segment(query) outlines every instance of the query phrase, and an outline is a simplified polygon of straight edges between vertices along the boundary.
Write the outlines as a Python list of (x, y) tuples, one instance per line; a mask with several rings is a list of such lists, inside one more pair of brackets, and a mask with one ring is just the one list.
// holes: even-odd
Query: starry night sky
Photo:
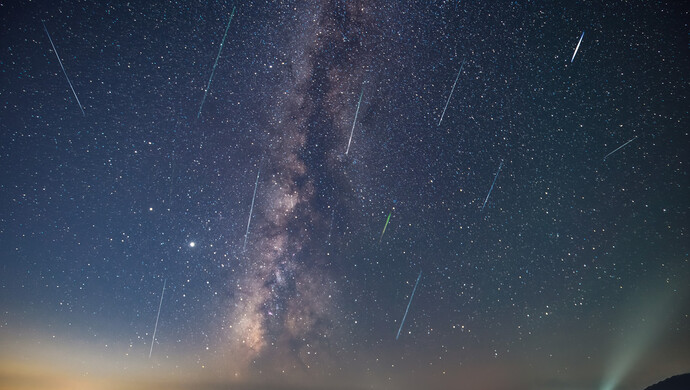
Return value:
[(107, 389), (203, 388), (464, 389), (640, 389), (690, 368), (690, 306), (688, 136), (689, 7), (681, 2), (340, 1), (186, 1), (176, 2), (11, 1), (0, 4), (0, 334), (0, 388)]

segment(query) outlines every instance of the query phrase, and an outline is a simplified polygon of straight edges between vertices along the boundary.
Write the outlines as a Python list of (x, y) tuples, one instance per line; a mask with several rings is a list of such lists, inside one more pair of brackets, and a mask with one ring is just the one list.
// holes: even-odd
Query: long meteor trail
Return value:
[(155, 339), (157, 328), (158, 323), (162, 305), (163, 297), (167, 281), (167, 277), (164, 281), (164, 283), (161, 295), (157, 317), (155, 325), (151, 344), (149, 358), (150, 360), (152, 353), (153, 347)]
[(495, 176), (494, 180), (488, 193), (485, 200), (481, 210), (483, 210), (486, 205), (490, 195), (494, 187), (496, 181), (501, 169), (503, 160), (501, 162), (497, 172)]
[(583, 31), (578, 43), (575, 50), (573, 55), (571, 59), (571, 63), (573, 62), (576, 55), (579, 49), (581, 43), (583, 39), (585, 32)]
[(76, 93), (70, 80), (67, 74), (54, 44), (50, 35), (44, 22), (42, 22), (43, 24), (44, 29), (50, 41), (52, 47), (55, 53), (64, 74), (73, 93), (82, 113), (85, 117), (85, 113)]
[(260, 168), (257, 173), (257, 179), (256, 177), (255, 187), (249, 214), (248, 223), (246, 230), (243, 247), (243, 251), (245, 251), (248, 237), (251, 220), (252, 217), (254, 204), (257, 191), (259, 178), (260, 174)]
[(446, 111), (451, 98), (454, 90), (458, 81), (460, 75), (464, 66), (465, 60), (464, 58), (460, 69), (461, 70), (459, 70), (452, 88), (448, 98), (442, 114), (438, 125), (440, 126), (444, 117)]
[(392, 212), (390, 212), (388, 216), (382, 232), (380, 238), (379, 242), (380, 244), (383, 236), (384, 236), (385, 232), (390, 220)]
[(412, 300), (418, 284), (420, 280), (422, 275), (422, 271), (420, 269), (420, 273), (418, 277), (409, 301), (403, 318), (399, 329), (396, 336), (396, 340), (398, 339), (403, 326), (410, 307)]
[(224, 36), (220, 45), (218, 53), (214, 64), (212, 70), (205, 92), (198, 111), (197, 119), (200, 117), (202, 109), (208, 93), (219, 59), (224, 43), (226, 39), (229, 28), (235, 12), (235, 6), (233, 9), (225, 31)]
[(626, 142), (625, 143), (614, 150), (606, 155), (603, 159), (605, 161), (608, 157), (624, 147), (639, 137), (636, 136)]
[(348, 155), (356, 124), (358, 114), (363, 94), (363, 88), (362, 90), (359, 99), (354, 119), (350, 137), (348, 143), (347, 149), (345, 154)]

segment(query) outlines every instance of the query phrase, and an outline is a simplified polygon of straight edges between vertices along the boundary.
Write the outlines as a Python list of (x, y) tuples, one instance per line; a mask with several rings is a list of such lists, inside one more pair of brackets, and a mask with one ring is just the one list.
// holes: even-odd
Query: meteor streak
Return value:
[(201, 114), (202, 108), (206, 99), (211, 83), (213, 77), (218, 63), (219, 58), (221, 54), (222, 48), (226, 39), (229, 28), (235, 12), (235, 6), (233, 9), (230, 18), (226, 27), (225, 33), (219, 48), (219, 50), (214, 64), (212, 70), (205, 92), (198, 111), (197, 120)]
[(387, 227), (390, 220), (390, 219), (392, 212), (390, 212), (388, 216), (382, 232), (380, 238), (379, 243), (381, 242), (382, 238), (385, 233)]
[(464, 66), (465, 60), (464, 58), (461, 67), (457, 75), (454, 83), (449, 96), (448, 98), (441, 117), (439, 121), (439, 127), (441, 124), (443, 119), (450, 100), (457, 83), (460, 75)]
[(605, 161), (607, 157), (608, 157), (624, 147), (639, 137), (636, 136), (626, 142), (625, 143), (614, 150), (606, 155), (603, 159)]
[(501, 169), (502, 165), (502, 160), (501, 162), (498, 169), (493, 182), (488, 193), (481, 210), (483, 210), (485, 206), (494, 187), (496, 181)]
[(331, 241), (332, 233), (334, 218), (335, 209), (333, 209), (332, 212), (328, 236), (328, 242), (330, 246)]
[(79, 106), (84, 117), (85, 113), (76, 93), (70, 80), (68, 76), (54, 44), (50, 35), (44, 22), (42, 22), (43, 24), (44, 29), (50, 41), (52, 47), (55, 53), (64, 74), (73, 93)]
[(350, 147), (355, 127), (358, 114), (363, 94), (363, 88), (362, 90), (359, 99), (353, 124), (346, 152), (346, 156), (349, 152)]
[(259, 178), (260, 174), (260, 168), (257, 173), (257, 177), (256, 179), (254, 192), (251, 205), (250, 210), (249, 218), (244, 240), (243, 251), (247, 250), (246, 249), (247, 240), (251, 221), (255, 199), (257, 191)]
[(164, 283), (161, 295), (157, 317), (155, 325), (151, 344), (149, 358), (150, 360), (152, 353), (153, 347), (155, 339), (156, 332), (162, 305), (163, 297), (167, 281), (167, 277), (164, 281)]
[(418, 277), (409, 301), (403, 318), (400, 327), (396, 336), (396, 340), (398, 339), (403, 326), (410, 307), (412, 300), (418, 284), (421, 278), (422, 272), (420, 269), (420, 273)]
[(573, 55), (571, 59), (571, 63), (573, 62), (576, 55), (579, 49), (581, 43), (583, 39), (585, 32), (583, 31), (578, 43), (575, 50)]

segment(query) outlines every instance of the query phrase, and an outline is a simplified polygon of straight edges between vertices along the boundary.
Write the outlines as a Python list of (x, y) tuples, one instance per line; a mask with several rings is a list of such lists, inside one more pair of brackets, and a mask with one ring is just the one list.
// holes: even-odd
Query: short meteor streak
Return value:
[(490, 195), (494, 187), (496, 181), (501, 169), (502, 165), (502, 160), (501, 162), (498, 169), (493, 182), (485, 200), (481, 210), (483, 210), (486, 205)]
[(360, 106), (363, 94), (363, 88), (362, 90), (359, 99), (353, 124), (346, 152), (345, 154), (348, 155), (356, 124), (358, 113)]
[(335, 208), (334, 210), (333, 208), (332, 213), (330, 224), (328, 238), (328, 242), (330, 245), (330, 241), (332, 236), (333, 222), (334, 224), (334, 218)]
[(639, 137), (636, 136), (626, 142), (625, 143), (614, 150), (606, 155), (603, 159), (605, 161), (608, 157), (624, 147)]
[(167, 281), (167, 277), (164, 281), (163, 289), (161, 295), (157, 317), (155, 325), (151, 344), (149, 358), (150, 360), (152, 353), (153, 347), (155, 339), (157, 328), (158, 323), (162, 305), (163, 297)]
[(235, 8), (234, 6), (231, 15), (226, 28), (224, 36), (220, 45), (218, 53), (214, 64), (212, 70), (203, 98), (201, 102), (197, 117), (197, 119), (200, 117), (202, 109), (208, 93), (219, 59), (224, 43), (226, 39), (229, 28), (235, 12)]
[(422, 275), (422, 271), (420, 271), (420, 273), (418, 277), (409, 301), (403, 318), (400, 327), (396, 336), (396, 340), (398, 339), (403, 326), (410, 307), (412, 300), (418, 284), (420, 280)]
[(382, 238), (384, 235), (389, 222), (391, 217), (392, 212), (390, 212), (388, 216), (382, 232), (380, 238), (379, 243), (381, 243)]
[(454, 83), (449, 96), (438, 124), (440, 126), (444, 117), (446, 111), (451, 98), (454, 90), (458, 81), (460, 75), (463, 69), (465, 61), (465, 59), (463, 59), (463, 63), (462, 61), (461, 67), (457, 75)]
[(79, 106), (84, 117), (85, 113), (76, 93), (70, 80), (68, 76), (54, 44), (45, 24), (42, 21), (44, 29), (50, 41), (52, 47), (55, 53), (64, 74), (73, 93)]
[(251, 205), (250, 210), (249, 218), (244, 240), (243, 251), (245, 251), (248, 237), (251, 220), (252, 217), (254, 204), (257, 191), (259, 178), (260, 174), (260, 168), (257, 173), (257, 177), (256, 179), (254, 192)]
[(571, 59), (571, 63), (573, 62), (576, 55), (579, 49), (581, 43), (583, 39), (585, 32), (583, 31), (578, 43), (575, 50), (573, 55)]

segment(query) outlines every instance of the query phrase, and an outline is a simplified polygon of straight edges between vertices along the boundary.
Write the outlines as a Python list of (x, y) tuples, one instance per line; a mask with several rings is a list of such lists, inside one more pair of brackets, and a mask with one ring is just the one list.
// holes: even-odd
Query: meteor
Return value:
[(461, 70), (459, 70), (447, 101), (438, 124), (440, 126), (444, 117), (445, 113), (454, 90), (458, 81), (460, 75), (464, 66), (465, 60), (464, 58), (460, 69)]
[(218, 53), (214, 64), (212, 70), (205, 92), (198, 111), (197, 119), (200, 117), (203, 106), (210, 88), (211, 82), (214, 75), (223, 46), (226, 39), (229, 28), (235, 12), (235, 6), (233, 9), (230, 18), (226, 27), (224, 36), (220, 45)]
[(420, 280), (422, 275), (422, 271), (420, 269), (420, 273), (418, 277), (409, 301), (403, 318), (400, 327), (396, 336), (396, 340), (398, 339), (403, 326), (410, 307), (412, 300), (418, 284)]
[(481, 210), (483, 210), (485, 206), (494, 187), (496, 181), (501, 169), (502, 165), (502, 160), (501, 162), (498, 169), (493, 182), (488, 193)]
[(346, 152), (345, 154), (348, 155), (353, 135), (360, 106), (363, 94), (363, 88), (362, 90), (359, 99), (354, 119), (350, 137), (349, 140)]
[(607, 157), (608, 157), (624, 147), (636, 139), (637, 139), (637, 136), (634, 137), (626, 142), (625, 143), (614, 150), (606, 155), (603, 160), (605, 161)]
[(390, 220), (390, 219), (392, 212), (390, 212), (388, 216), (382, 232), (380, 238), (379, 243), (381, 242), (382, 238), (385, 233), (387, 227)]
[(330, 246), (331, 241), (333, 225), (334, 221), (334, 217), (335, 209), (333, 209), (332, 212), (328, 236), (328, 243)]
[(161, 295), (157, 317), (154, 329), (151, 345), (150, 349), (149, 360), (151, 357), (156, 333), (162, 305), (163, 297), (167, 281), (167, 277), (164, 281), (163, 289)]
[(42, 21), (44, 29), (50, 41), (52, 47), (55, 53), (64, 74), (73, 93), (82, 113), (85, 117), (85, 113), (76, 93), (70, 80), (68, 76), (54, 44), (45, 24)]
[(251, 221), (253, 210), (254, 205), (257, 191), (259, 178), (260, 174), (260, 168), (257, 173), (257, 177), (256, 179), (254, 192), (250, 209), (250, 212), (244, 240), (243, 251), (247, 250), (246, 249), (247, 240)]
[(585, 32), (583, 31), (578, 43), (575, 50), (573, 55), (571, 59), (571, 63), (573, 62), (576, 55), (579, 49), (581, 43), (583, 39)]

